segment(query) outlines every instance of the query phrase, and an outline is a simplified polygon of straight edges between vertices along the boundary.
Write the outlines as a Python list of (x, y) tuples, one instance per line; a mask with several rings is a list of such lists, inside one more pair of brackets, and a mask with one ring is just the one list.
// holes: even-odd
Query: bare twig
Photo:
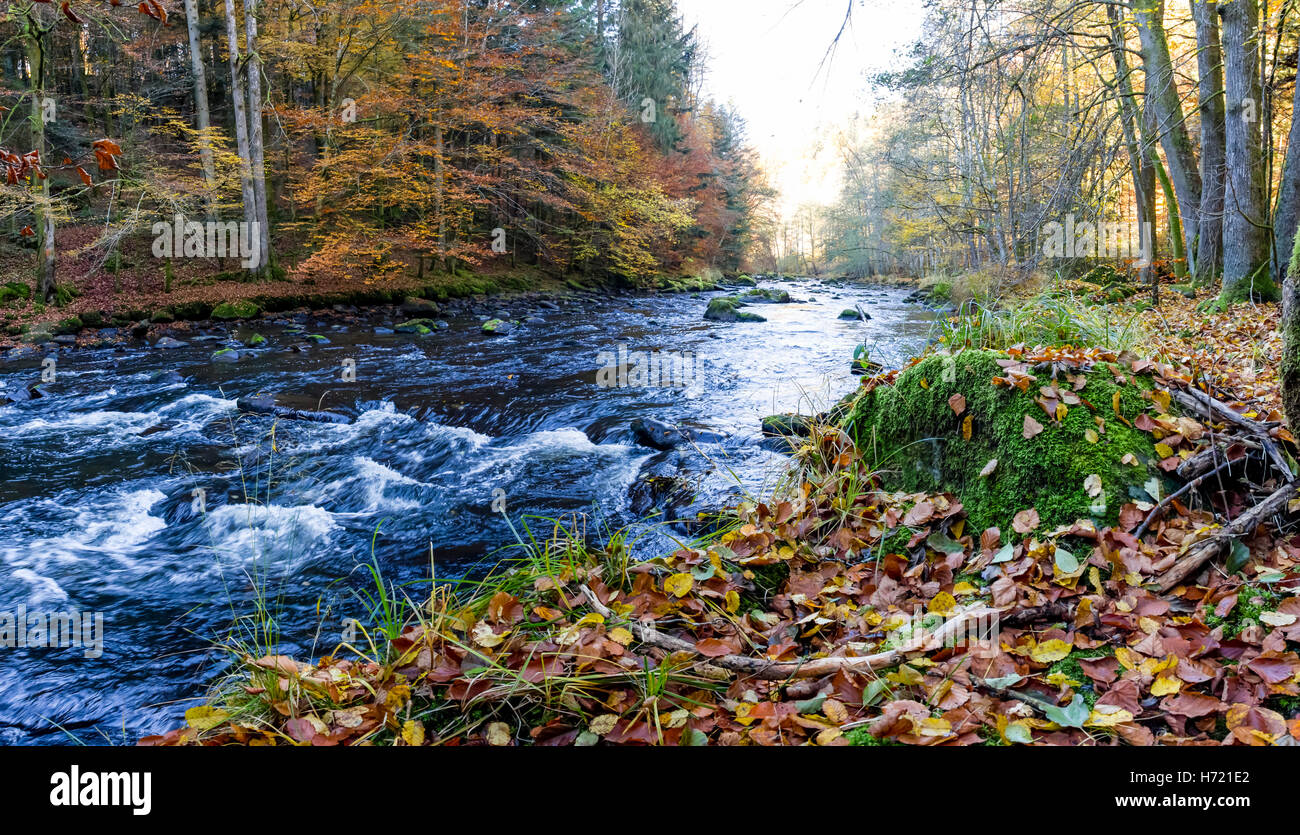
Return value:
[[(931, 651), (941, 648), (949, 641), (985, 619), (999, 614), (998, 610), (981, 607), (963, 613), (949, 620), (939, 629), (913, 644), (869, 656), (804, 659), (792, 662), (780, 662), (740, 655), (730, 655), (709, 659), (707, 665), (750, 677), (766, 680), (779, 680), (820, 677), (841, 671), (862, 672), (880, 669), (898, 663), (907, 653)], [(629, 628), (643, 643), (672, 652), (698, 653), (695, 645), (688, 641), (670, 636), (635, 621), (628, 621)], [(598, 600), (595, 594), (585, 585), (581, 587), (591, 607), (607, 619), (613, 617), (612, 611)]]

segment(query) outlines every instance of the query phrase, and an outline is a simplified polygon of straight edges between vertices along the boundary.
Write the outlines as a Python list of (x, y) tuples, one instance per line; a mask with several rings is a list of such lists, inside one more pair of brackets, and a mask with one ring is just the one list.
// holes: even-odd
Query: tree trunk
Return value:
[(1295, 235), (1296, 230), (1292, 228), (1293, 248), (1283, 284), (1281, 328), (1284, 343), (1279, 373), (1284, 411), (1289, 425), (1294, 428), (1300, 426), (1300, 278), (1297, 274), (1300, 269), (1300, 236)]
[(256, 10), (257, 0), (244, 0), (247, 47), (247, 65), (249, 106), (248, 119), (250, 153), (258, 229), (257, 243), (260, 255), (257, 270), (265, 276), (271, 267), (269, 239), (269, 214), (267, 200), (263, 132), (263, 114), (261, 84), (261, 61), (257, 46), (257, 23)]
[(225, 12), (231, 82), (232, 111), (234, 120), (238, 154), (241, 161), (241, 183), (245, 229), (251, 233), (257, 221), (257, 207), (253, 181), (246, 110), (247, 100), (242, 80), (240, 76), (239, 39), (236, 12), (233, 0), (225, 0)]
[[(44, 169), (48, 164), (43, 101), (46, 95), (47, 53), (49, 46), (49, 35), (54, 23), (43, 21), (43, 7), (35, 6), (29, 8), (23, 18), (24, 37), (30, 72), (31, 104), (29, 118), (32, 150), (37, 152), (40, 166)], [(39, 177), (32, 174), (34, 229), (40, 240), (35, 273), (36, 297), (48, 303), (54, 296), (56, 276), (55, 224), (48, 177)]]
[(1200, 119), (1202, 193), (1198, 247), (1196, 255), (1196, 278), (1199, 283), (1213, 283), (1222, 264), (1222, 236), (1225, 166), (1225, 116), (1222, 53), (1216, 6), (1206, 0), (1190, 0), (1195, 23), (1198, 52), (1198, 92)]
[(216, 182), (214, 157), (210, 142), (211, 126), (206, 71), (200, 41), (199, 13), (196, 0), (185, 0), (185, 7), (195, 100), (197, 127), (200, 133), (200, 158), (206, 191), (205, 201), (209, 220), (215, 219), (216, 209)]
[(1291, 255), (1298, 225), (1300, 225), (1300, 84), (1296, 84), (1293, 101), (1293, 113), (1277, 202), (1273, 231), (1275, 243), (1275, 274), (1280, 282), (1285, 281), (1289, 296), (1291, 286), (1290, 277)]
[(1152, 266), (1156, 251), (1155, 170), (1147, 157), (1156, 150), (1147, 145), (1133, 93), (1129, 67), (1125, 53), (1125, 39), (1120, 25), (1118, 9), (1112, 5), (1107, 5), (1111, 37), (1111, 51), (1116, 70), (1116, 79), (1123, 131), (1131, 168), (1143, 254), (1140, 260), (1140, 281), (1156, 286), (1157, 282)]
[(1243, 281), (1257, 278), (1257, 272), (1268, 260), (1268, 219), (1265, 207), (1263, 162), (1259, 123), (1260, 81), (1258, 59), (1258, 11), (1255, 0), (1229, 0), (1220, 4), (1225, 52), (1226, 151), (1225, 160), (1227, 169), (1223, 226), (1224, 284), (1225, 299), (1252, 290), (1249, 286), (1237, 287)]
[(1151, 93), (1148, 106), (1156, 121), (1156, 130), (1165, 153), (1168, 173), (1172, 183), (1182, 230), (1182, 242), (1188, 268), (1195, 269), (1194, 261), (1198, 235), (1202, 187), (1196, 158), (1187, 129), (1178, 91), (1174, 81), (1174, 73), (1166, 33), (1163, 26), (1163, 0), (1134, 0), (1133, 10), (1137, 19), (1143, 62)]

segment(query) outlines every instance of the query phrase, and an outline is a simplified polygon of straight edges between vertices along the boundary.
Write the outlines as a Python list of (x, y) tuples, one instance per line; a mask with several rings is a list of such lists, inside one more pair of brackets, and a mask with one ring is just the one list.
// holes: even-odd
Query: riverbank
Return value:
[[(315, 663), (279, 656), (252, 644), (228, 646), (233, 665), (206, 705), (187, 712), (187, 725), (145, 744), (484, 744), (489, 745), (704, 744), (1266, 744), (1299, 736), (1300, 552), (1269, 519), (1287, 516), (1295, 500), (1287, 454), (1293, 439), (1267, 406), (1268, 386), (1237, 396), (1219, 383), (1249, 378), (1246, 367), (1209, 377), (1201, 365), (1228, 324), (1178, 308), (1184, 327), (1155, 329), (1136, 337), (1131, 321), (1151, 311), (1084, 304), (1057, 295), (1008, 311), (983, 310), (950, 322), (937, 349), (903, 369), (866, 379), (838, 425), (809, 423), (794, 445), (797, 477), (764, 500), (736, 507), (714, 532), (654, 561), (632, 562), (619, 535), (593, 542), (575, 520), (517, 529), (518, 552), (483, 583), (443, 585), (428, 601), (405, 602), (376, 574), (376, 619)], [(1006, 340), (1030, 333), (1058, 337), (1032, 348)], [(1067, 345), (1087, 334), (1125, 347)], [(915, 451), (932, 448), (963, 452), (933, 458)], [(1212, 470), (1218, 489), (1199, 489)]]
[[(131, 340), (153, 340), (180, 322), (183, 329), (202, 329), (213, 324), (275, 318), (282, 313), (305, 312), (321, 317), (400, 308), (412, 316), (452, 315), (495, 299), (532, 303), (541, 300), (600, 298), (612, 295), (641, 296), (653, 293), (699, 293), (756, 286), (757, 279), (743, 274), (725, 275), (715, 270), (703, 270), (697, 275), (661, 276), (644, 286), (580, 276), (560, 276), (538, 269), (523, 268), (505, 271), (432, 273), (425, 277), (400, 274), (358, 284), (349, 275), (332, 282), (246, 281), (231, 273), (192, 276), (172, 286), (167, 280), (139, 282), (131, 293), (123, 293), (122, 281), (101, 275), (92, 280), (61, 285), (58, 303), (48, 306), (32, 302), (30, 287), (15, 281), (0, 287), (0, 351), (23, 345), (89, 346), (100, 347)], [(826, 282), (843, 286), (902, 286), (909, 280), (827, 278)], [(799, 278), (780, 276), (771, 280), (783, 281)]]

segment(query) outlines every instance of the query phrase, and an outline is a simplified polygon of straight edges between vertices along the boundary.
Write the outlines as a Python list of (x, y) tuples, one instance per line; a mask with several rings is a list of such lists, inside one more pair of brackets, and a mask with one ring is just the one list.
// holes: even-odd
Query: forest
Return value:
[[(7, 2), (3, 18), (5, 114), (0, 139), (8, 184), (0, 208), (6, 230), (5, 272), (20, 279), (36, 251), (31, 293), (12, 287), (38, 307), (84, 293), (121, 308), (214, 280), (271, 281), (322, 287), (374, 284), (392, 276), (506, 274), (534, 267), (555, 275), (614, 279), (632, 287), (723, 271), (734, 273), (759, 233), (764, 188), (737, 114), (701, 96), (695, 45), (666, 0), (573, 2), (187, 2), (180, 6), (75, 0), (68, 2)], [(157, 225), (237, 220), (257, 230), (257, 258), (231, 261), (191, 244), (200, 266), (151, 255)]]

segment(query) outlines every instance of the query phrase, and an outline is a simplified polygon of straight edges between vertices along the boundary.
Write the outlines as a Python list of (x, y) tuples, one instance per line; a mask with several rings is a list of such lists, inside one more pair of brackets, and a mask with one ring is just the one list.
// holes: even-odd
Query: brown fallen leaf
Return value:
[(1012, 526), (1014, 531), (1021, 534), (1029, 534), (1038, 528), (1040, 524), (1040, 518), (1036, 509), (1031, 508), (1020, 512), (1015, 515)]

